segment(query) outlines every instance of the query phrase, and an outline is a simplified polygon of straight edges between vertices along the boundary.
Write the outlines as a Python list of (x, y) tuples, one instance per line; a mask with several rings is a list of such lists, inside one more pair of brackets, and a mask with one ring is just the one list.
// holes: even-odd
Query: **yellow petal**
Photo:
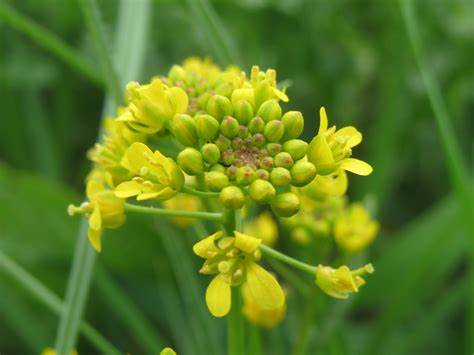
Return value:
[(234, 246), (243, 251), (246, 253), (250, 254), (254, 252), (259, 246), (261, 242), (261, 239), (256, 238), (239, 232), (238, 231), (234, 231), (235, 237)]
[(86, 187), (86, 194), (89, 199), (92, 199), (94, 195), (95, 195), (105, 190), (103, 184), (96, 180), (89, 180)]
[(125, 160), (130, 166), (125, 168), (130, 168), (134, 172), (138, 173), (142, 167), (150, 165), (149, 158), (153, 157), (153, 152), (144, 144), (139, 142), (135, 142), (128, 148), (125, 154)]
[(127, 181), (120, 184), (116, 187), (114, 192), (116, 197), (122, 198), (126, 198), (140, 194), (142, 190), (142, 185), (139, 183), (135, 181)]
[(221, 275), (218, 275), (212, 280), (207, 289), (205, 297), (208, 308), (212, 315), (216, 317), (222, 317), (226, 315), (229, 311), (231, 307), (231, 286), (225, 281)]
[(94, 207), (93, 211), (89, 218), (89, 224), (90, 228), (96, 230), (100, 230), (102, 225), (102, 220), (99, 206), (96, 204)]
[(173, 106), (175, 113), (182, 113), (186, 111), (188, 104), (188, 97), (187, 95), (181, 88), (177, 87), (173, 87), (169, 89), (170, 95), (170, 100)]
[(360, 175), (364, 176), (368, 175), (372, 173), (373, 169), (369, 164), (360, 160), (352, 158), (347, 158), (343, 160), (342, 161), (340, 167), (340, 168), (351, 172)]
[(275, 309), (283, 306), (285, 297), (280, 285), (274, 276), (254, 262), (248, 262), (246, 266), (247, 275), (246, 278), (246, 284), (250, 295), (254, 302), (264, 309)]
[(326, 132), (328, 125), (328, 120), (325, 108), (321, 106), (320, 111), (320, 124), (319, 128), (318, 133), (319, 134)]
[(219, 250), (214, 243), (216, 239), (221, 237), (222, 235), (222, 231), (219, 231), (215, 233), (196, 243), (193, 247), (193, 251), (194, 253), (202, 258), (207, 258), (211, 257), (216, 254), (215, 253), (219, 252)]
[(282, 91), (276, 88), (273, 88), (273, 91), (275, 95), (276, 95), (278, 99), (282, 100), (284, 102), (288, 102), (289, 100), (288, 96)]
[(93, 247), (97, 252), (101, 252), (101, 230), (95, 230), (91, 228), (89, 228), (88, 231), (88, 237), (89, 241)]
[[(334, 165), (334, 160), (333, 155), (331, 149), (328, 144), (325, 135), (319, 134), (313, 138), (308, 147), (307, 153), (307, 157), (309, 161), (313, 163), (317, 167), (315, 168), (319, 169), (323, 166), (328, 165)], [(326, 175), (327, 174), (320, 171), (317, 171), (318, 174), (322, 174)]]

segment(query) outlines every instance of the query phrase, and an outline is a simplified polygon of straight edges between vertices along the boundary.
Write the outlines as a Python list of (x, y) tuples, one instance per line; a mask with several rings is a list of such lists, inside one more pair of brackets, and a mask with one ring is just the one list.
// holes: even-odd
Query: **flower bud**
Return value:
[(205, 178), (206, 185), (211, 191), (218, 192), (222, 190), (224, 188), (229, 185), (229, 180), (226, 174), (219, 172), (215, 171), (211, 171), (206, 173)]
[(284, 168), (289, 169), (293, 166), (294, 162), (293, 159), (289, 153), (285, 152), (279, 152), (274, 158), (274, 162), (275, 166)]
[(210, 143), (208, 143), (201, 147), (201, 153), (204, 159), (204, 160), (210, 164), (214, 164), (218, 162), (220, 158), (220, 151), (216, 144)]
[(255, 180), (256, 176), (256, 174), (255, 170), (248, 166), (244, 166), (239, 168), (238, 169), (236, 175), (236, 180), (237, 184), (245, 186), (246, 185), (248, 185)]
[(294, 161), (295, 161), (299, 160), (305, 156), (307, 150), (308, 144), (302, 140), (298, 139), (292, 139), (288, 141), (286, 141), (283, 145), (283, 150), (291, 155)]
[(265, 157), (260, 160), (260, 167), (266, 170), (271, 170), (273, 167), (273, 161), (274, 161), (272, 157)]
[(249, 188), (249, 194), (252, 199), (258, 202), (263, 203), (267, 203), (271, 201), (276, 195), (276, 191), (272, 184), (266, 180), (262, 180), (258, 179), (251, 184)]
[(284, 168), (280, 167), (276, 167), (271, 171), (270, 176), (270, 180), (273, 185), (278, 186), (284, 186), (289, 184), (291, 180), (291, 176), (290, 171)]
[(173, 134), (177, 139), (181, 143), (186, 146), (194, 146), (198, 141), (198, 137), (196, 127), (196, 123), (194, 119), (190, 116), (186, 114), (178, 114), (174, 116), (172, 123), (172, 128)]
[(253, 141), (256, 146), (261, 148), (262, 147), (265, 145), (265, 139), (264, 135), (260, 133), (256, 133), (253, 137)]
[(200, 138), (206, 141), (213, 140), (217, 135), (219, 131), (219, 124), (217, 120), (213, 117), (209, 115), (205, 114), (200, 114), (195, 117), (196, 123), (197, 132)]
[(304, 126), (304, 122), (303, 115), (298, 111), (288, 111), (282, 116), (281, 120), (285, 128), (285, 132), (284, 137), (285, 140), (297, 138), (300, 136), (303, 131)]
[(233, 106), (235, 107), (239, 106), (239, 102), (242, 101), (246, 101), (251, 106), (253, 111), (254, 101), (254, 89), (252, 88), (240, 88), (242, 89), (237, 89), (232, 92), (231, 99)]
[(198, 175), (202, 173), (204, 169), (203, 159), (201, 153), (197, 150), (193, 148), (186, 148), (180, 152), (177, 157), (177, 161), (182, 170), (189, 175)]
[(243, 192), (239, 187), (235, 186), (228, 186), (223, 188), (219, 195), (219, 199), (223, 206), (228, 209), (233, 209), (233, 210), (242, 208), (245, 202), (245, 196)]
[(291, 192), (286, 192), (288, 193), (283, 193), (276, 196), (271, 202), (271, 208), (275, 214), (281, 217), (290, 217), (298, 212), (300, 208), (300, 203), (299, 199), (297, 195)]
[(234, 152), (231, 150), (227, 150), (222, 153), (222, 161), (223, 161), (225, 165), (231, 165), (234, 161), (236, 157), (235, 156)]
[(267, 123), (264, 128), (264, 134), (268, 141), (273, 142), (277, 142), (283, 137), (284, 131), (284, 127), (281, 121), (277, 120), (274, 120)]
[(230, 116), (226, 116), (222, 121), (220, 125), (220, 130), (223, 135), (229, 138), (232, 138), (236, 136), (239, 132), (240, 126), (239, 127), (239, 122), (234, 118)]
[(234, 104), (234, 112), (235, 116), (239, 122), (240, 124), (245, 125), (254, 117), (254, 113), (253, 109), (251, 105), (248, 101), (244, 100), (240, 100)]
[(277, 101), (278, 100), (272, 99), (262, 103), (262, 104), (258, 110), (257, 114), (266, 122), (268, 122), (274, 120), (280, 119), (282, 114), (282, 110), (280, 106)]
[(215, 164), (211, 166), (210, 171), (214, 171), (223, 173), (225, 174), (227, 170), (223, 165), (219, 164)]
[(229, 179), (234, 180), (236, 176), (238, 168), (234, 165), (232, 165), (226, 169), (226, 173), (229, 178)]
[(212, 97), (212, 94), (208, 92), (205, 92), (198, 97), (197, 102), (200, 108), (201, 107), (207, 107), (207, 103), (208, 103), (210, 97)]
[(268, 144), (267, 144), (266, 148), (270, 156), (274, 156), (282, 151), (282, 148), (281, 144), (277, 143), (270, 143)]
[(311, 182), (315, 178), (316, 174), (316, 168), (313, 163), (302, 161), (297, 161), (291, 169), (292, 185), (299, 187), (305, 186)]
[(251, 134), (259, 133), (263, 132), (263, 131), (265, 124), (265, 123), (261, 117), (257, 116), (250, 120), (250, 121), (248, 125), (249, 130)]
[(258, 179), (267, 180), (269, 179), (270, 175), (268, 171), (263, 169), (259, 169), (256, 171), (256, 175)]
[(215, 143), (221, 152), (222, 152), (229, 149), (231, 146), (231, 142), (229, 139), (222, 135), (220, 135), (215, 141)]
[(243, 139), (244, 138), (248, 137), (249, 133), (249, 130), (247, 126), (242, 125), (239, 127), (239, 131), (238, 136)]
[(181, 66), (177, 65), (173, 65), (168, 73), (168, 78), (174, 83), (178, 82), (179, 81), (183, 81), (185, 77), (186, 74), (184, 69)]
[(215, 118), (220, 122), (225, 116), (232, 115), (233, 111), (232, 105), (230, 101), (227, 97), (220, 95), (215, 95), (210, 97), (207, 103), (207, 112)]

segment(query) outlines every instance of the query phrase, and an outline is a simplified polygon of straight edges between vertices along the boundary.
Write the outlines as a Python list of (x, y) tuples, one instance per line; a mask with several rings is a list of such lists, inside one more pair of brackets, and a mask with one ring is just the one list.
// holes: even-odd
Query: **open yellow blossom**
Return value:
[(99, 252), (101, 251), (101, 236), (103, 228), (118, 228), (125, 222), (124, 205), (124, 201), (116, 196), (112, 190), (105, 189), (103, 184), (95, 180), (91, 180), (87, 183), (86, 194), (89, 201), (82, 203), (80, 206), (68, 205), (68, 212), (71, 216), (77, 213), (88, 215), (89, 220), (88, 237), (90, 242), (95, 249)]
[(379, 223), (371, 218), (371, 216), (361, 203), (353, 203), (340, 217), (336, 219), (334, 226), (334, 235), (336, 243), (344, 250), (349, 253), (355, 253), (362, 250), (370, 244), (374, 240), (379, 229)]
[(274, 246), (278, 237), (278, 228), (276, 223), (271, 214), (266, 210), (244, 226), (244, 230), (246, 234), (250, 235), (254, 235), (261, 239), (263, 243), (269, 246)]
[(348, 180), (346, 172), (341, 169), (337, 171), (328, 175), (317, 175), (315, 179), (309, 184), (301, 188), (302, 193), (307, 196), (313, 199), (318, 200), (323, 199), (328, 196), (342, 196), (346, 193), (348, 186)]
[(286, 312), (286, 301), (280, 308), (272, 309), (265, 309), (261, 308), (258, 304), (254, 302), (252, 298), (249, 294), (249, 291), (245, 284), (242, 288), (243, 302), (243, 308), (242, 310), (244, 315), (248, 321), (259, 326), (269, 329), (274, 327), (280, 323), (285, 316)]
[(175, 162), (170, 158), (164, 156), (158, 151), (153, 152), (145, 144), (137, 142), (132, 144), (127, 150), (121, 164), (136, 176), (132, 180), (120, 183), (115, 189), (116, 196), (122, 198), (137, 196), (137, 200), (145, 200), (150, 199), (165, 200), (174, 196), (182, 187), (184, 183), (184, 175)]
[(335, 298), (344, 299), (348, 298), (350, 293), (354, 292), (358, 292), (359, 287), (365, 284), (365, 280), (360, 276), (369, 273), (373, 273), (374, 271), (372, 264), (366, 264), (366, 265), (358, 269), (351, 271), (347, 266), (343, 265), (336, 269), (328, 266), (318, 265), (316, 271), (316, 284), (327, 294)]
[(185, 112), (188, 105), (188, 96), (180, 87), (169, 87), (163, 84), (160, 79), (153, 79), (150, 84), (141, 85), (136, 82), (130, 82), (127, 86), (127, 96), (128, 104), (127, 108), (116, 120), (127, 122), (135, 131), (151, 134), (163, 131), (175, 114)]
[(247, 288), (249, 299), (263, 309), (268, 310), (273, 310), (281, 308), (285, 301), (284, 293), (274, 276), (256, 263), (260, 257), (259, 247), (261, 240), (257, 238), (235, 231), (233, 237), (224, 236), (223, 232), (219, 231), (200, 241), (192, 247), (195, 254), (207, 260), (199, 271), (204, 274), (216, 275), (209, 284), (206, 293), (206, 303), (210, 312), (216, 317), (223, 317), (228, 313), (231, 307), (231, 287), (243, 285)]
[[(185, 194), (178, 194), (172, 198), (163, 202), (163, 206), (167, 209), (172, 210), (197, 211), (201, 210), (202, 208), (200, 200), (198, 197)], [(170, 220), (178, 226), (182, 228), (186, 228), (197, 220), (195, 218), (183, 217), (170, 217)]]
[(341, 169), (349, 171), (359, 175), (369, 175), (373, 170), (370, 165), (360, 160), (351, 157), (352, 153), (352, 148), (361, 143), (362, 139), (362, 135), (355, 127), (349, 126), (336, 130), (335, 126), (328, 128), (328, 119), (324, 107), (320, 108), (320, 125), (318, 133), (310, 143), (307, 152), (308, 160), (313, 163), (316, 167), (318, 175), (326, 175), (331, 174)]

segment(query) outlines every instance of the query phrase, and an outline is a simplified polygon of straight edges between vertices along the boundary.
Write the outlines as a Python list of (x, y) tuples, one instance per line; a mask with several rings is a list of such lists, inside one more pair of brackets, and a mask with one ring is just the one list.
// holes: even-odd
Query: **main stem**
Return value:
[[(245, 353), (244, 348), (244, 330), (243, 326), (244, 324), (241, 310), (242, 306), (242, 297), (239, 288), (234, 287), (232, 290), (232, 306), (228, 316), (227, 330), (228, 350), (228, 355), (240, 355)], [(236, 210), (225, 212), (223, 226), (228, 236), (233, 235), (234, 230), (242, 230), (242, 220), (240, 215), (240, 211)]]
[(176, 210), (171, 210), (162, 208), (158, 208), (142, 206), (125, 203), (125, 210), (128, 212), (132, 212), (146, 214), (151, 214), (170, 217), (180, 217), (195, 218), (214, 221), (221, 222), (223, 218), (223, 213), (205, 212), (198, 211)]

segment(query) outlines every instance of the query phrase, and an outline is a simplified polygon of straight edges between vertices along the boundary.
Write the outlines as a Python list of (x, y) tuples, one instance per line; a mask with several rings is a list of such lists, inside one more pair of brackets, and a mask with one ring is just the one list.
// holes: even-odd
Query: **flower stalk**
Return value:
[(157, 215), (169, 217), (179, 217), (196, 218), (200, 219), (213, 221), (218, 222), (223, 222), (224, 213), (212, 212), (191, 211), (179, 210), (173, 210), (162, 208), (158, 208), (142, 206), (132, 204), (128, 203), (125, 203), (125, 210), (128, 212)]

